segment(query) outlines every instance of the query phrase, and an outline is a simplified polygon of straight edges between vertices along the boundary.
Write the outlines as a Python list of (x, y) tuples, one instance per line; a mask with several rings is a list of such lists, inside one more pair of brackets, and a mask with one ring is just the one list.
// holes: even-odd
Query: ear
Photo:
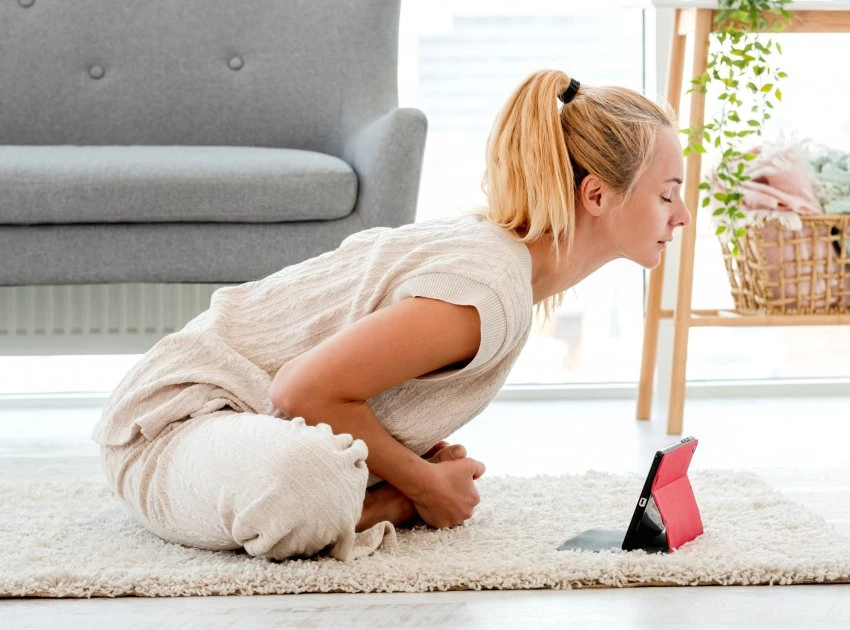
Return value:
[(577, 192), (577, 200), (588, 213), (595, 217), (599, 217), (611, 207), (618, 204), (620, 200), (619, 196), (612, 191), (601, 179), (594, 175), (588, 174), (583, 180)]
[(604, 212), (607, 199), (607, 191), (603, 182), (596, 176), (592, 174), (588, 174), (583, 180), (578, 191), (578, 200), (588, 213), (594, 216), (598, 217)]

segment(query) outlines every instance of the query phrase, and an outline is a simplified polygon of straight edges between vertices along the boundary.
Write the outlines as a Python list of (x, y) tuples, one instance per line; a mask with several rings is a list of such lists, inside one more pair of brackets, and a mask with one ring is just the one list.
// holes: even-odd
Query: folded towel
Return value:
[(742, 202), (745, 210), (769, 210), (792, 211), (800, 215), (822, 214), (823, 210), (814, 193), (811, 173), (805, 149), (799, 145), (768, 144), (750, 150), (759, 157), (749, 162), (745, 162), (744, 173), (753, 178), (741, 184), (744, 195)]
[(815, 191), (826, 213), (841, 213), (850, 212), (850, 153), (843, 152), (823, 145), (814, 145), (811, 150), (812, 156), (810, 163), (813, 174)]
[[(781, 140), (751, 148), (748, 152), (756, 155), (756, 159), (734, 161), (729, 165), (732, 170), (737, 169), (739, 163), (743, 164), (743, 174), (749, 176), (750, 180), (740, 183), (740, 190), (743, 194), (740, 207), (746, 216), (741, 222), (745, 225), (763, 225), (767, 219), (778, 219), (787, 229), (802, 230), (802, 223), (798, 217), (824, 213), (815, 191), (812, 169), (805, 144), (801, 142), (787, 143)], [(725, 185), (711, 172), (712, 192), (727, 193)], [(719, 225), (726, 220), (724, 215), (715, 217), (715, 224)], [(719, 207), (717, 201), (712, 197), (712, 208)]]

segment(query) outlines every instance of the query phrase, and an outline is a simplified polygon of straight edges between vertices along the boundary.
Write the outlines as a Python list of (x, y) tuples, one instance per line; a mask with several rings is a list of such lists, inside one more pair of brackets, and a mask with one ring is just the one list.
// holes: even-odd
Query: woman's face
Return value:
[(674, 228), (688, 225), (691, 217), (680, 195), (684, 172), (682, 149), (676, 130), (661, 127), (657, 133), (654, 159), (638, 181), (630, 198), (622, 206), (618, 204), (600, 217), (617, 254), (647, 268), (653, 268), (659, 264), (661, 255), (672, 239)]

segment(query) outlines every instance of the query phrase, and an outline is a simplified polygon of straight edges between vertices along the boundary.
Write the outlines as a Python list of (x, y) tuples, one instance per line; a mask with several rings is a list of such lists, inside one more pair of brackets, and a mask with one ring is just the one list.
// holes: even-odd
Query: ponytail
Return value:
[(523, 241), (532, 241), (551, 233), (558, 256), (557, 241), (565, 242), (568, 252), (572, 244), (575, 218), (575, 183), (559, 111), (559, 97), (570, 84), (569, 76), (559, 71), (540, 71), (530, 76), (516, 89), (498, 115), (488, 139), (486, 154), (486, 169), (481, 186), (491, 205), (490, 220), (505, 228), (524, 231)]

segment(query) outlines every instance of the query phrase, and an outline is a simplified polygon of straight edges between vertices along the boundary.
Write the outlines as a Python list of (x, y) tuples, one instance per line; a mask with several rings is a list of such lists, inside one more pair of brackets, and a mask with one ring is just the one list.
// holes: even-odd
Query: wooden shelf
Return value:
[[(691, 310), (689, 322), (690, 327), (727, 326), (803, 326), (826, 325), (850, 325), (850, 313), (798, 314), (742, 314), (732, 310)], [(674, 318), (674, 310), (661, 310), (658, 315), (662, 318)]]
[[(661, 310), (665, 257), (662, 252), (661, 262), (650, 274), (647, 297), (645, 330), (636, 415), (641, 421), (650, 419), (656, 362), (659, 324), (661, 319), (671, 319), (673, 323), (673, 352), (667, 434), (681, 435), (683, 422), (688, 335), (691, 327), (758, 326), (797, 326), (850, 325), (850, 313), (799, 315), (758, 315), (740, 314), (733, 310), (692, 310), (693, 273), (699, 191), (698, 187), (701, 176), (701, 154), (694, 151), (687, 156), (685, 167), (684, 200), (692, 215), (691, 223), (682, 231), (675, 310)], [(657, 1), (655, 6), (674, 6), (673, 40), (670, 55), (667, 89), (667, 100), (678, 115), (683, 86), (691, 87), (691, 80), (685, 81), (685, 55), (687, 39), (693, 42), (690, 78), (699, 77), (706, 69), (717, 4), (712, 2), (688, 3), (684, 2), (668, 3)], [(786, 7), (792, 14), (791, 23), (781, 33), (827, 33), (850, 32), (850, 2), (835, 2), (826, 4), (793, 3)], [(689, 125), (697, 128), (703, 125), (705, 118), (705, 94), (696, 91), (691, 93)]]

